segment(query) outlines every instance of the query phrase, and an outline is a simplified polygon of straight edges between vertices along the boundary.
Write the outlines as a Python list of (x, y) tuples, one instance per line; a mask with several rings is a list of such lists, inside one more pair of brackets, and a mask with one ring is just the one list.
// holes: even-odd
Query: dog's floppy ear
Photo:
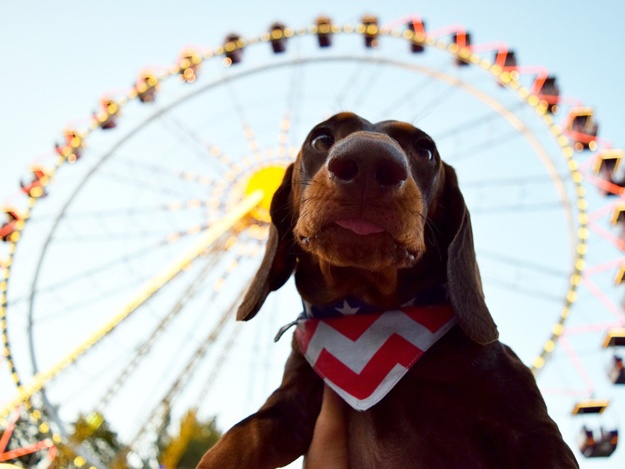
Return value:
[(294, 249), (294, 240), (292, 230), (292, 202), (291, 183), (293, 172), (293, 163), (287, 169), (281, 184), (273, 196), (270, 209), (272, 222), (269, 228), (269, 235), (263, 260), (252, 282), (248, 288), (237, 312), (237, 320), (248, 320), (254, 317), (260, 309), (269, 293), (278, 289), (286, 282), (295, 268), (296, 260)]
[(448, 248), (447, 272), (448, 286), (448, 294), (461, 328), (468, 337), (479, 344), (487, 344), (498, 339), (498, 331), (495, 323), (485, 303), (481, 280), (474, 249), (473, 239), (470, 216), (463, 197), (460, 191), (455, 171), (449, 166), (445, 164), (445, 210), (453, 221), (452, 230), (452, 238)]

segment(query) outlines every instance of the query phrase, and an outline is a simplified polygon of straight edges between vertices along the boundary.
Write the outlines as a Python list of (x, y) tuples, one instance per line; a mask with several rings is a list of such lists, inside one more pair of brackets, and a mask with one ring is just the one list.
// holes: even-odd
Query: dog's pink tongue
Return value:
[(363, 220), (355, 219), (351, 219), (347, 220), (339, 220), (334, 223), (345, 229), (347, 229), (359, 235), (366, 235), (384, 232), (385, 230), (378, 226), (372, 223)]

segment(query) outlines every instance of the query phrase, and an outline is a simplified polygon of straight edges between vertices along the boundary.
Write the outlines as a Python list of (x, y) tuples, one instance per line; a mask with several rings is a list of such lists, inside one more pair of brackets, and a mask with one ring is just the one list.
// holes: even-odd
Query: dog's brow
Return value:
[(419, 130), (410, 124), (403, 122), (395, 122), (392, 127), (400, 131), (408, 133), (414, 133), (414, 132)]

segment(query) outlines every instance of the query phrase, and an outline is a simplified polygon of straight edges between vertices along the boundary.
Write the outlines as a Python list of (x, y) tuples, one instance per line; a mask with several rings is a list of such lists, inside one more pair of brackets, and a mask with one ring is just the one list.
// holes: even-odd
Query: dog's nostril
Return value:
[(377, 183), (384, 187), (388, 187), (398, 185), (407, 179), (408, 176), (406, 167), (402, 164), (393, 160), (382, 160), (376, 168), (375, 176)]
[(344, 157), (340, 158), (332, 158), (328, 163), (328, 169), (331, 174), (338, 179), (344, 181), (351, 181), (357, 176), (358, 172), (358, 166), (355, 160), (351, 158), (346, 158)]

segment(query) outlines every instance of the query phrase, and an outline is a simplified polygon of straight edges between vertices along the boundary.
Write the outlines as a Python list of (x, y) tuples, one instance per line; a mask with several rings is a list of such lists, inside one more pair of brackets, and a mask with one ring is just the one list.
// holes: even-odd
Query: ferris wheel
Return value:
[(625, 344), (625, 318), (616, 284), (625, 282), (625, 230), (625, 205), (619, 164), (625, 153), (600, 136), (594, 109), (560, 94), (561, 79), (542, 66), (522, 66), (515, 51), (504, 43), (479, 43), (462, 25), (430, 30), (418, 15), (380, 25), (376, 17), (366, 16), (358, 25), (336, 25), (327, 17), (317, 18), (312, 26), (294, 30), (277, 22), (256, 38), (232, 33), (216, 48), (195, 47), (183, 50), (173, 66), (144, 70), (127, 91), (105, 94), (90, 119), (66, 129), (52, 152), (35, 162), (5, 206), (0, 225), (0, 307), (5, 359), (17, 391), (1, 408), (0, 461), (26, 467), (102, 467), (157, 467), (159, 438), (191, 408), (225, 428), (254, 411), (277, 385), (289, 346), (287, 339), (273, 345), (273, 335), (301, 311), (293, 285), (271, 295), (262, 317), (247, 325), (235, 324), (233, 310), (259, 264), (268, 226), (268, 204), (287, 167), (311, 127), (336, 111), (351, 110), (372, 121), (391, 119), (410, 121), (433, 136), (444, 160), (456, 168), (473, 221), (476, 245), (487, 300), (503, 338), (533, 370), (550, 409), (566, 440), (590, 462), (617, 457), (618, 411), (625, 404), (623, 362), (617, 348)]

